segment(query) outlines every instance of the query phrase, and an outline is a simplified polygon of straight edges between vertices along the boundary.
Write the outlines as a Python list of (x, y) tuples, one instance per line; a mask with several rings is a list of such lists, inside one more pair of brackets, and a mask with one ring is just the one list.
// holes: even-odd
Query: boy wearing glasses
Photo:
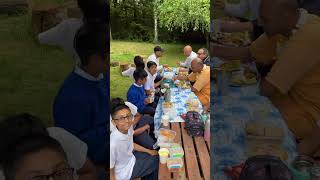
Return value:
[(3, 165), (4, 173), (6, 180), (47, 180), (51, 179), (58, 180), (74, 180), (75, 171), (68, 163), (66, 155), (64, 151), (59, 142), (47, 135), (41, 134), (31, 134), (18, 139), (11, 143), (6, 149), (2, 151), (5, 155), (3, 161)]
[(134, 133), (132, 123), (133, 116), (128, 106), (121, 101), (113, 100), (111, 112), (112, 120), (116, 127), (112, 132), (110, 136), (110, 170), (111, 174), (110, 179), (113, 180), (133, 180), (136, 178), (141, 178), (147, 180), (151, 179), (156, 180), (158, 179), (158, 168), (159, 160), (157, 151), (147, 149), (133, 142), (133, 135)]

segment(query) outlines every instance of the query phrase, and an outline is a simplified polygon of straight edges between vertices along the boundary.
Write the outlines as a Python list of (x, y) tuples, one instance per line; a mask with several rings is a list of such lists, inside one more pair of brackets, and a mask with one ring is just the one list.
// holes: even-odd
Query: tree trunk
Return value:
[(112, 39), (111, 26), (110, 27), (110, 42)]
[(154, 43), (158, 43), (158, 20), (157, 17), (158, 19), (156, 11), (154, 11)]

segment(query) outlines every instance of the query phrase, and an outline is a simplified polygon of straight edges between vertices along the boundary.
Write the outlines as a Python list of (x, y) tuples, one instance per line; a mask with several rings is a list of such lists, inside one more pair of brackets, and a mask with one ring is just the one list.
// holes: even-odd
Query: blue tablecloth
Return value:
[(244, 87), (230, 87), (228, 96), (224, 97), (219, 97), (216, 92), (217, 88), (215, 83), (211, 82), (211, 93), (212, 99), (211, 103), (212, 111), (212, 117), (213, 121), (211, 124), (211, 151), (212, 155), (211, 168), (211, 179), (218, 180), (225, 180), (229, 179), (223, 172), (224, 168), (244, 163), (247, 158), (246, 154), (245, 125), (246, 122), (254, 120), (253, 116), (253, 112), (262, 108), (267, 111), (267, 118), (268, 122), (284, 129), (285, 134), (285, 138), (283, 142), (283, 148), (287, 151), (289, 158), (287, 163), (291, 162), (297, 154), (296, 151), (296, 144), (293, 135), (288, 129), (279, 112), (271, 103), (268, 99), (258, 95), (257, 90), (257, 85)]
[[(187, 107), (186, 103), (189, 97), (192, 96), (193, 96), (194, 99), (198, 101), (199, 107), (200, 112), (202, 112), (202, 106), (199, 100), (195, 94), (190, 90), (192, 89), (185, 89), (176, 87), (172, 87), (171, 89), (170, 87), (171, 93), (171, 101), (175, 110), (176, 118), (169, 120), (169, 122), (184, 122), (184, 120), (179, 116), (185, 113), (187, 113)], [(157, 130), (160, 128), (161, 122), (161, 118), (164, 113), (163, 110), (162, 103), (164, 102), (164, 98), (162, 96), (159, 100), (156, 110), (154, 118), (155, 130)], [(176, 70), (177, 69), (174, 69), (174, 73)], [(166, 73), (165, 71), (164, 74)]]

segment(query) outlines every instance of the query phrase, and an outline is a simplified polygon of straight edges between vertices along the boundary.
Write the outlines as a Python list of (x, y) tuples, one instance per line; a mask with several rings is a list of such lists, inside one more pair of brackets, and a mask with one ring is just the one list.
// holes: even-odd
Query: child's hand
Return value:
[(157, 156), (158, 155), (158, 151), (154, 150), (149, 150), (148, 153), (149, 154), (152, 156)]
[(144, 104), (147, 105), (149, 104), (149, 98), (147, 98), (144, 100)]
[(147, 131), (149, 135), (150, 131), (150, 126), (151, 125), (148, 124), (144, 125), (145, 132), (146, 131)]

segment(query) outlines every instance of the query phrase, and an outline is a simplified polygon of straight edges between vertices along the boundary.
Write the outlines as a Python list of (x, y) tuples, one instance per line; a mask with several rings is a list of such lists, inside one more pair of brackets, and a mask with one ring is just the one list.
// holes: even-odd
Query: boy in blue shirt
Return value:
[(100, 24), (102, 25), (93, 27), (84, 25), (76, 34), (74, 45), (81, 62), (81, 67), (76, 66), (73, 72), (66, 78), (55, 99), (53, 106), (53, 113), (55, 125), (65, 129), (73, 134), (86, 143), (88, 147), (88, 155), (89, 157), (97, 167), (105, 168), (108, 164), (109, 144), (108, 119), (109, 121), (109, 101), (108, 80), (105, 74), (107, 74), (109, 58), (108, 57), (108, 53), (110, 48), (108, 34), (109, 36), (107, 24)]
[(144, 87), (145, 82), (146, 84), (148, 74), (147, 73), (145, 70), (141, 69), (136, 69), (133, 75), (135, 82), (136, 83), (132, 84), (127, 93), (127, 100), (133, 104), (138, 108), (138, 112), (141, 114), (147, 114), (153, 116), (154, 116), (155, 112), (155, 103), (150, 103), (150, 98), (147, 97)]

